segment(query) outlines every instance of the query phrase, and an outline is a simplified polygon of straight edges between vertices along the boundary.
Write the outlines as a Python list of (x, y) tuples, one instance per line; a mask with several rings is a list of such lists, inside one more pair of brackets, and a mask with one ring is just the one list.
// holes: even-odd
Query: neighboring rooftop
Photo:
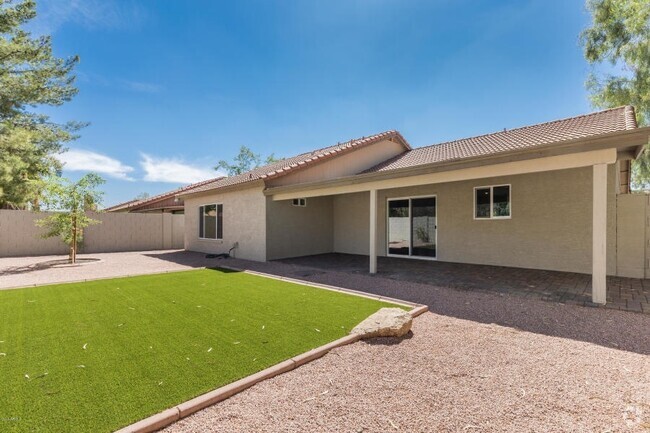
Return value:
[[(145, 210), (160, 209), (161, 207), (168, 208), (173, 208), (183, 209), (183, 203), (182, 199), (174, 201), (176, 195), (190, 189), (214, 183), (224, 178), (225, 177), (217, 177), (184, 186), (176, 189), (143, 199), (136, 199), (121, 203), (104, 209), (107, 212), (131, 212)], [(171, 203), (167, 203), (163, 206), (160, 206), (169, 199)]]
[(637, 128), (634, 109), (631, 105), (620, 107), (569, 118), (513, 129), (417, 148), (399, 155), (363, 172), (365, 173), (380, 172), (428, 164), (447, 162), (528, 149), (551, 144), (558, 144), (566, 141), (633, 129)]
[(392, 140), (401, 143), (405, 148), (405, 150), (411, 150), (410, 146), (400, 133), (393, 130), (391, 130), (370, 136), (354, 139), (331, 146), (319, 149), (281, 160), (274, 163), (259, 167), (239, 175), (226, 177), (212, 183), (200, 186), (184, 191), (186, 193), (195, 193), (261, 180), (274, 178), (289, 174), (295, 171), (315, 164), (327, 159), (385, 140)]

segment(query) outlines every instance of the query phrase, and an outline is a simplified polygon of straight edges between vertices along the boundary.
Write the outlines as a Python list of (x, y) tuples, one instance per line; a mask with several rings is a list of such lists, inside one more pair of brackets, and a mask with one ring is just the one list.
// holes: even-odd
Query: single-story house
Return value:
[(176, 194), (185, 201), (185, 249), (208, 253), (223, 253), (235, 245), (235, 257), (261, 261), (333, 252), (369, 255), (369, 273), (377, 272), (377, 256), (385, 256), (565, 271), (592, 274), (592, 301), (603, 304), (606, 299), (606, 274), (642, 277), (646, 271), (645, 234), (637, 231), (638, 224), (645, 231), (645, 211), (626, 205), (630, 190), (630, 161), (640, 156), (650, 137), (650, 127), (638, 128), (633, 107), (628, 106), (414, 149), (398, 131), (388, 131), (305, 153), (238, 175), (212, 181)]
[(223, 178), (223, 176), (211, 179), (202, 181), (184, 186), (177, 189), (142, 199), (135, 199), (114, 205), (104, 209), (105, 212), (140, 213), (163, 213), (182, 214), (184, 211), (184, 206), (183, 199), (178, 196), (182, 192), (214, 182)]

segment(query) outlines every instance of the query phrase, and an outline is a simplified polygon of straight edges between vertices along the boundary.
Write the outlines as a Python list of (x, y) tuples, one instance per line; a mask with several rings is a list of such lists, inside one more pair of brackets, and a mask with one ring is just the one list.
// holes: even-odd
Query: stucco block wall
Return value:
[(357, 174), (382, 162), (404, 152), (405, 148), (400, 144), (387, 140), (379, 142), (336, 157), (316, 165), (279, 178), (270, 180), (268, 186), (276, 186), (319, 181)]
[(327, 253), (333, 252), (333, 214), (332, 197), (317, 197), (307, 199), (307, 207), (294, 207), (291, 201), (274, 201), (269, 197), (267, 201), (267, 260)]
[(101, 213), (93, 216), (103, 223), (89, 227), (85, 230), (83, 252), (141, 251), (162, 249), (183, 248), (183, 242), (174, 243), (174, 237), (178, 241), (178, 235), (173, 235), (173, 230), (178, 229), (182, 234), (185, 229), (172, 221), (183, 219), (182, 215), (174, 215), (167, 213)]
[[(238, 258), (260, 261), (266, 261), (266, 199), (262, 192), (262, 186), (256, 186), (251, 188), (185, 199), (185, 249), (192, 251), (208, 253), (226, 253), (236, 241), (240, 246), (232, 254)], [(198, 225), (199, 221), (198, 210), (200, 205), (223, 203), (223, 240), (217, 240), (199, 239)]]
[(648, 241), (647, 224), (649, 201), (649, 197), (644, 194), (626, 194), (617, 196), (617, 275), (627, 277), (640, 278), (644, 278), (647, 266), (646, 251)]
[(49, 215), (46, 213), (38, 213), (26, 211), (14, 210), (0, 210), (0, 257), (30, 256), (67, 254), (69, 248), (58, 238), (49, 238), (45, 239), (41, 237), (45, 230), (35, 226), (35, 221)]
[[(81, 252), (86, 253), (153, 250), (183, 248), (184, 222), (183, 216), (164, 213), (98, 213), (91, 216), (102, 223), (85, 228)], [(68, 247), (58, 238), (41, 238), (44, 229), (36, 226), (35, 221), (45, 217), (49, 213), (39, 213), (26, 211), (0, 210), (0, 257), (17, 256), (32, 256), (62, 254), (68, 254)]]

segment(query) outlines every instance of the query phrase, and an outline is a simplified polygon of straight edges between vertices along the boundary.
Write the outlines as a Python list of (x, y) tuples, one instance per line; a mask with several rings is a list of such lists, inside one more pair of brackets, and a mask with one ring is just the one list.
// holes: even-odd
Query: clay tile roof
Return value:
[(379, 172), (428, 164), (448, 162), (490, 155), (494, 155), (533, 148), (540, 146), (552, 144), (609, 133), (633, 129), (637, 128), (634, 108), (630, 106), (624, 106), (598, 112), (499, 132), (432, 145), (411, 150), (381, 163), (376, 166), (364, 171), (364, 173)]
[[(194, 188), (211, 184), (223, 179), (225, 177), (218, 177), (194, 183), (166, 192), (144, 199), (139, 200), (137, 199), (132, 200), (109, 207), (104, 209), (104, 211), (111, 212), (128, 209), (129, 210), (143, 206), (154, 202), (163, 200), (177, 195), (183, 192)], [(178, 206), (182, 206), (181, 202)]]
[(293, 172), (356, 149), (385, 140), (391, 139), (400, 143), (408, 150), (411, 150), (410, 146), (400, 133), (394, 130), (391, 130), (369, 136), (355, 139), (288, 158), (263, 166), (254, 169), (241, 174), (223, 178), (213, 183), (197, 187), (190, 190), (183, 191), (184, 194), (197, 193), (250, 182), (275, 178), (286, 175)]
[(124, 202), (115, 205), (104, 209), (106, 211), (116, 211), (124, 209), (129, 207), (130, 206), (135, 204), (141, 200), (135, 199)]

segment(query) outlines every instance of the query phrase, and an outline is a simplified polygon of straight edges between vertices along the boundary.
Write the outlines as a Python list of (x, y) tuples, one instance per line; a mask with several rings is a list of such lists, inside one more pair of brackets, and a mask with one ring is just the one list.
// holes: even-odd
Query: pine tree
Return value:
[(61, 166), (55, 155), (62, 152), (62, 144), (76, 138), (75, 132), (84, 125), (77, 122), (71, 122), (62, 125), (51, 122), (47, 116), (37, 111), (38, 105), (58, 106), (70, 100), (77, 92), (74, 83), (75, 77), (72, 72), (79, 60), (77, 56), (62, 59), (53, 56), (51, 38), (47, 36), (33, 36), (22, 28), (37, 15), (35, 0), (0, 0), (0, 208), (23, 208), (30, 204), (38, 208), (39, 193), (43, 179), (51, 175), (60, 173)]

